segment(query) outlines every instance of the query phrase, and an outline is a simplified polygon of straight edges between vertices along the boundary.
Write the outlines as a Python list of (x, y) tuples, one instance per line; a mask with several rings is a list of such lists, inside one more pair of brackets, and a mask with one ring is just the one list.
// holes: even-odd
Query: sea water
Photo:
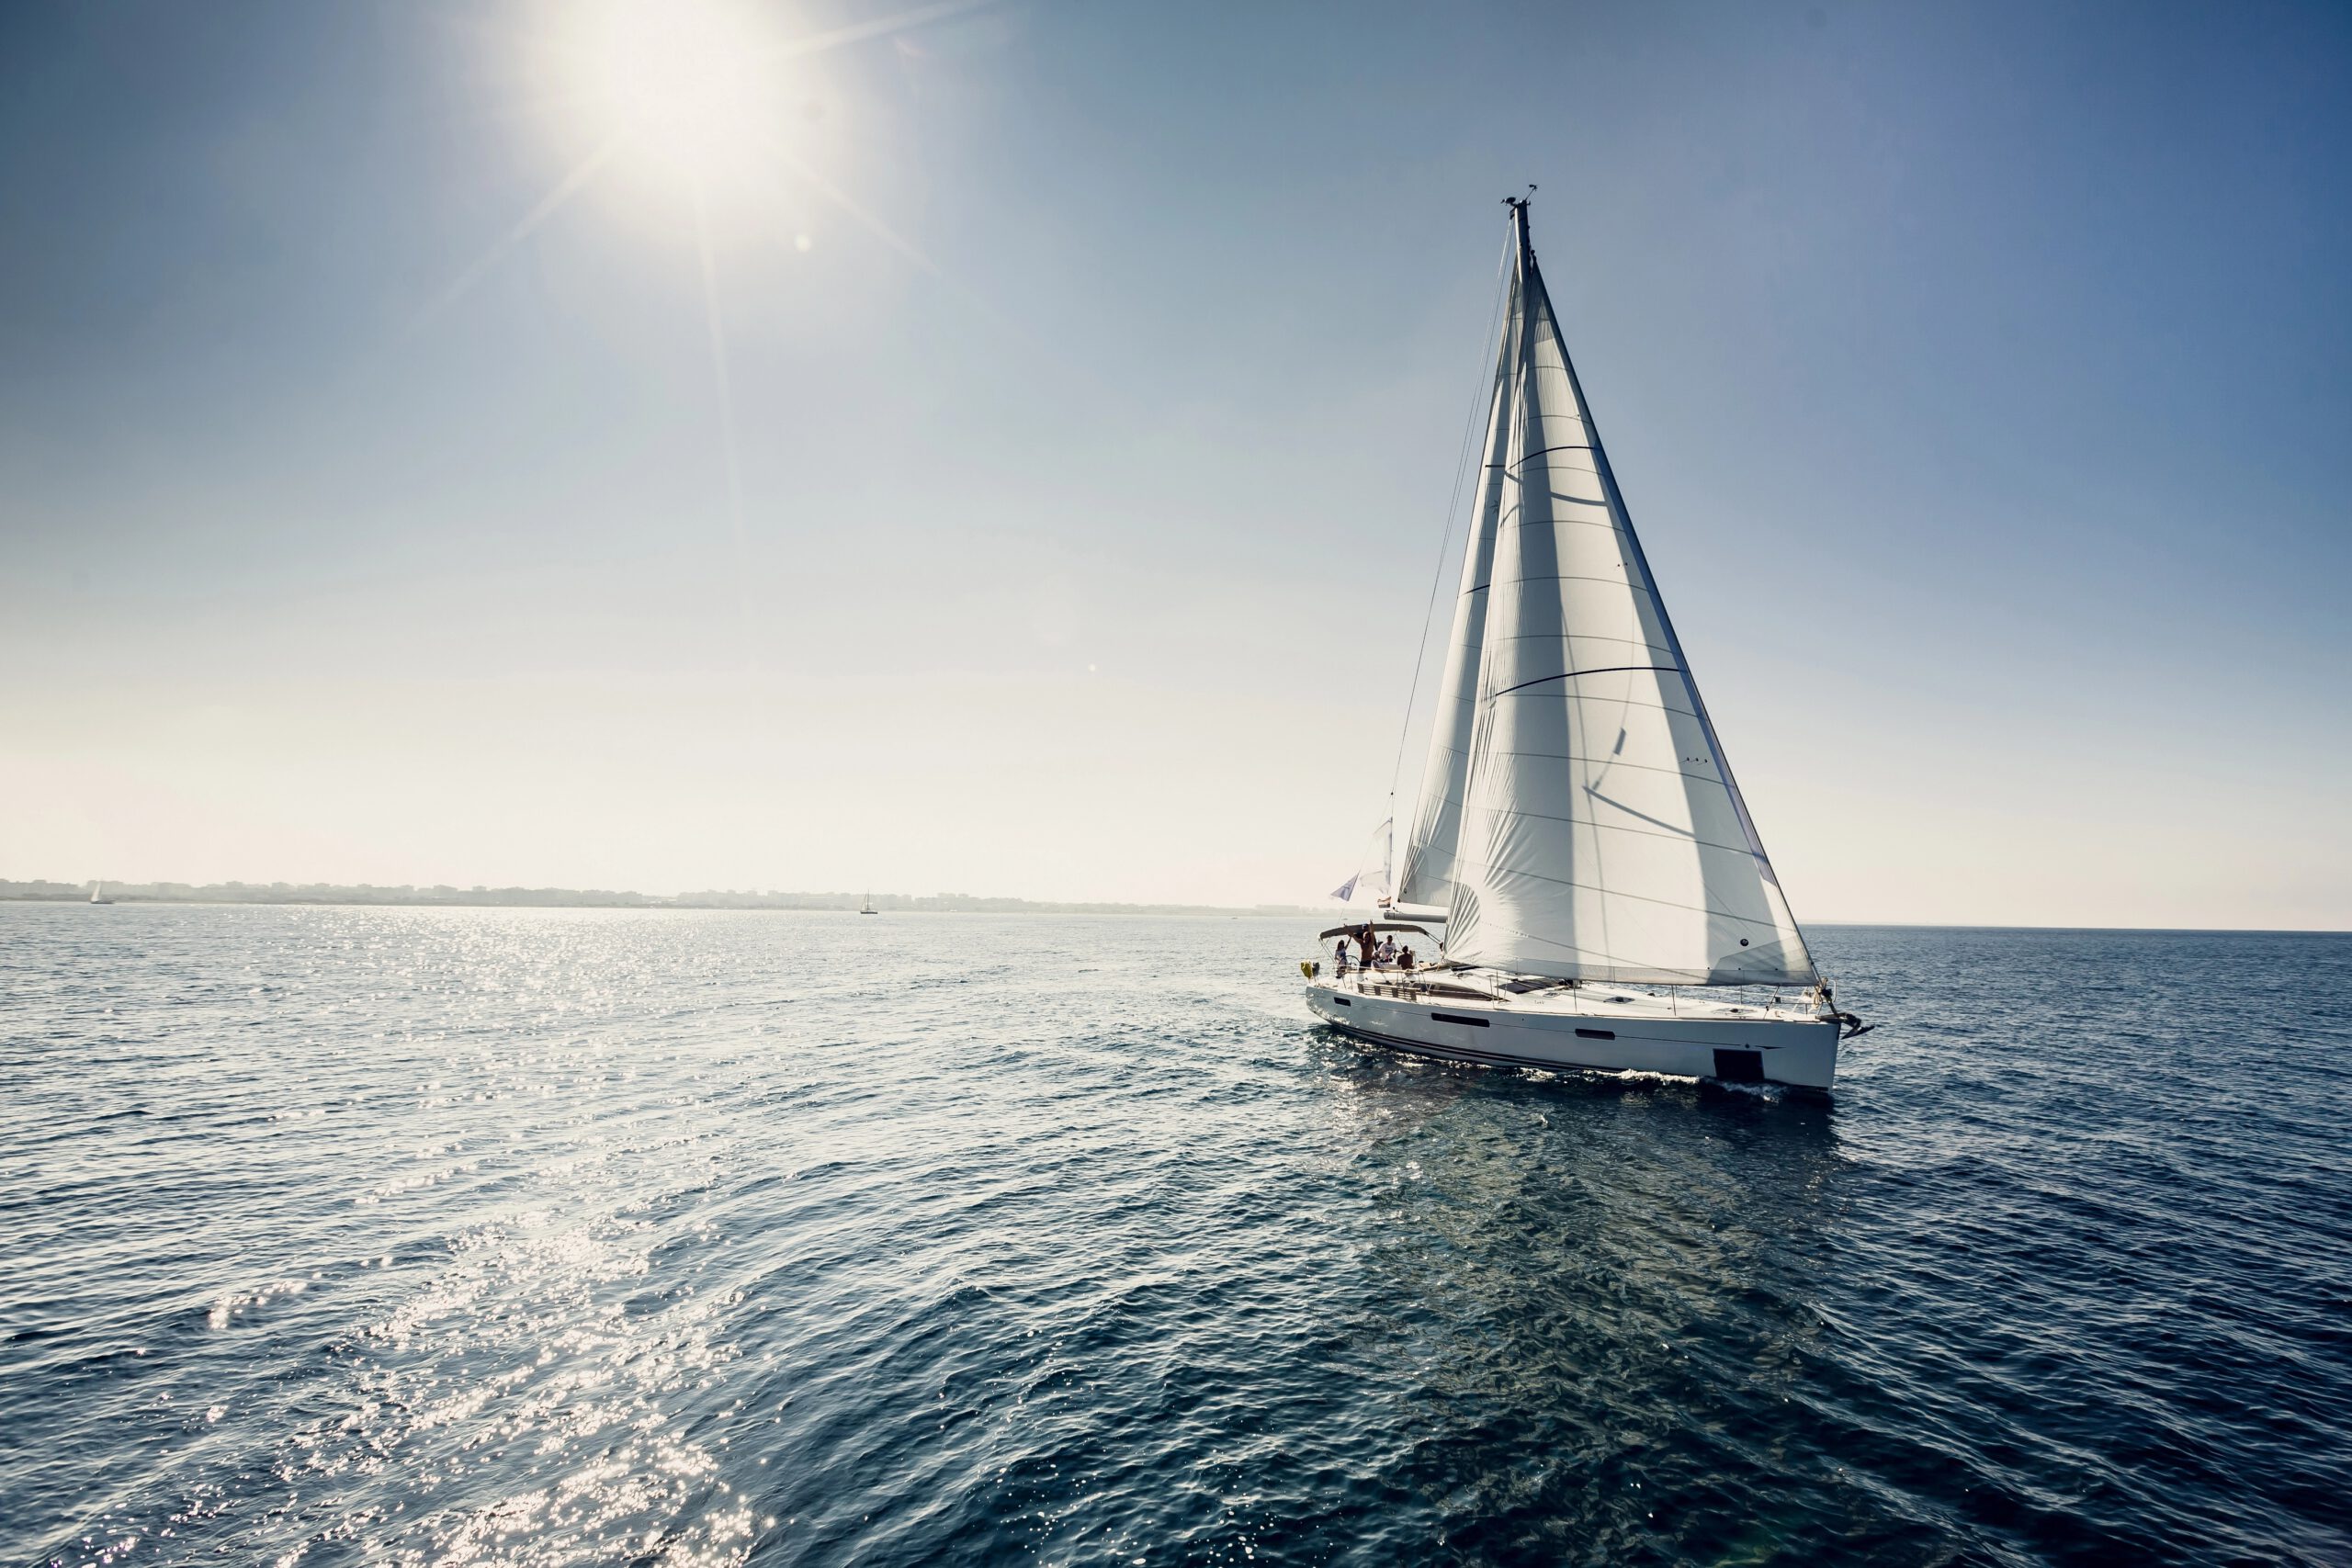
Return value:
[(0, 907), (0, 1531), (16, 1562), (812, 1563), (2030, 1562), (2352, 1561), (2351, 938), (1825, 927), (1814, 937), (1843, 999), (1881, 1026), (1849, 1047), (1834, 1102), (1433, 1065), (1357, 1044), (1312, 1025), (1298, 992), (1314, 922), (1261, 919), (116, 906)]

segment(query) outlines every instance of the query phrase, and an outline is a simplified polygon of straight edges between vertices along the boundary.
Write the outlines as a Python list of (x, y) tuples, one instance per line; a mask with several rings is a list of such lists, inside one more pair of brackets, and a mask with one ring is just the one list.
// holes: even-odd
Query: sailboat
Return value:
[[(1656, 587), (1563, 340), (1530, 240), (1528, 198), (1512, 198), (1507, 303), (1484, 431), (1484, 452), (1419, 803), (1386, 917), (1332, 929), (1346, 953), (1306, 964), (1310, 1010), (1342, 1032), (1413, 1053), (1483, 1064), (1657, 1075), (1829, 1090), (1842, 1032), (1865, 1027), (1836, 1008), (1768, 859)], [(1374, 932), (1395, 924), (1443, 931), (1434, 963), (1410, 969), (1363, 965)]]
[(88, 902), (93, 905), (108, 905), (114, 902), (104, 895), (104, 886), (102, 881), (93, 884), (93, 889)]
[(873, 904), (870, 891), (865, 897), (862, 905), (857, 913), (868, 916), (878, 914), (878, 910)]

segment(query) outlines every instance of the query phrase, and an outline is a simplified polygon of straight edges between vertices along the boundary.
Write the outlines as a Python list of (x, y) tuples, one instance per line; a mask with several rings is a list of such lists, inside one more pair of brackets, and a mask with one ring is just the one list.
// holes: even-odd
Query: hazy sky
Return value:
[(1462, 429), (1482, 375), (1506, 195), (1536, 182), (1535, 236), (1589, 396), (1693, 667), (1800, 919), (2351, 927), (2352, 9), (2235, 5), (1201, 6), (1026, 0), (858, 36), (888, 6), (713, 4), (682, 44), (580, 6), (25, 5), (0, 9), (0, 875), (976, 891), (1046, 897), (1312, 902), (1349, 873), (1385, 800)]

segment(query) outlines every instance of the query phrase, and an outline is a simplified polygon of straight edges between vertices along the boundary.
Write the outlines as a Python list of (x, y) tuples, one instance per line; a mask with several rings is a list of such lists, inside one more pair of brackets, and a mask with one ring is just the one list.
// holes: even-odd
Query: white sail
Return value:
[(1521, 283), (1515, 265), (1505, 313), (1473, 513), (1419, 798), (1396, 896), (1401, 904), (1437, 907), (1447, 902), (1455, 875), (1455, 859), (1476, 715), (1487, 606), (1488, 581), (1504, 497), (1508, 450), (1516, 402), (1514, 394), (1522, 310)]
[(1521, 328), (1501, 515), (1496, 532), (1445, 954), (1456, 962), (1557, 977), (1667, 984), (1811, 984), (1816, 974), (1707, 719), (1596, 435), (1529, 246), (1520, 209)]

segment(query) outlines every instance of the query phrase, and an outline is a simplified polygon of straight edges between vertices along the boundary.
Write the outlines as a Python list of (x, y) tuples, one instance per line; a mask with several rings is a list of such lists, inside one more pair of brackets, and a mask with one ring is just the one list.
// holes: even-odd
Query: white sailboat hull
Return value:
[(1347, 1033), (1399, 1049), (1446, 1059), (1500, 1066), (1619, 1073), (1645, 1073), (1730, 1082), (1766, 1083), (1826, 1093), (1834, 1085), (1839, 1024), (1792, 1011), (1645, 995), (1623, 998), (1617, 1005), (1579, 993), (1532, 1001), (1441, 994), (1376, 976), (1368, 982), (1317, 980), (1306, 987), (1309, 1007), (1319, 1018)]

